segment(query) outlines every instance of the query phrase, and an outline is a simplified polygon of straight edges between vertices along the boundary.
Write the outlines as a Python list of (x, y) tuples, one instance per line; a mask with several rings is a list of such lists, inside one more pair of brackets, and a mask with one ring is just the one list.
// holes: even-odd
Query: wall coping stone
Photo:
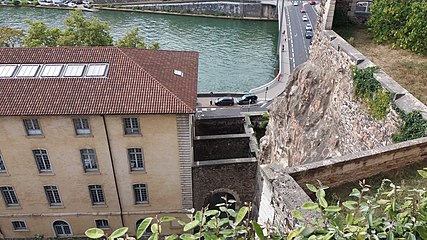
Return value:
[(248, 133), (242, 133), (240, 134), (231, 134), (215, 135), (211, 135), (197, 136), (196, 135), (195, 140), (203, 140), (220, 139), (238, 138), (248, 138), (252, 136)]
[(203, 161), (195, 161), (193, 165), (193, 167), (207, 166), (218, 165), (230, 164), (241, 163), (252, 163), (257, 162), (257, 159), (254, 157), (250, 157), (252, 158), (244, 158), (226, 159), (213, 160)]
[(427, 137), (416, 139), (394, 144), (389, 145), (361, 152), (358, 152), (350, 154), (321, 161), (310, 163), (292, 167), (288, 167), (284, 170), (291, 175), (295, 173), (304, 172), (312, 169), (327, 168), (333, 165), (337, 164), (341, 164), (352, 161), (356, 159), (369, 158), (376, 155), (378, 156), (388, 152), (391, 152), (397, 150), (401, 151), (406, 148), (412, 148), (416, 145), (427, 145)]

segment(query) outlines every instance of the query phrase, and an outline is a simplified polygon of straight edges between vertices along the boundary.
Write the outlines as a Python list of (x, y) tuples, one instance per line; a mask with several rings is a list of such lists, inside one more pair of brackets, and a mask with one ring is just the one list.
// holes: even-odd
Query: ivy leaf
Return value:
[(292, 216), (296, 218), (297, 219), (301, 220), (305, 220), (304, 216), (303, 215), (299, 210), (296, 209), (291, 212)]
[(149, 240), (158, 240), (159, 234), (160, 233), (155, 232), (157, 233), (153, 233), (148, 239)]
[(291, 240), (298, 236), (299, 235), (299, 231), (295, 229), (291, 231), (287, 237), (287, 240)]
[(205, 212), (205, 216), (211, 216), (216, 215), (220, 212), (217, 210), (209, 210)]
[(208, 231), (205, 231), (201, 234), (203, 235), (203, 239), (208, 240), (215, 240), (219, 238), (212, 232)]
[(93, 239), (97, 239), (103, 237), (105, 235), (103, 230), (98, 228), (90, 228), (85, 231), (85, 235), (89, 238)]
[(306, 186), (308, 189), (309, 190), (312, 192), (316, 193), (317, 192), (317, 188), (313, 185), (311, 184), (306, 184)]
[(165, 217), (161, 217), (159, 221), (160, 223), (164, 222), (168, 222), (172, 221), (176, 219), (175, 217), (163, 216)]
[(352, 191), (349, 195), (349, 196), (360, 197), (360, 191), (358, 189), (354, 188), (353, 190), (352, 188)]
[(255, 232), (257, 236), (260, 240), (265, 240), (265, 237), (262, 229), (259, 224), (255, 221), (252, 221), (252, 224)]
[(108, 239), (112, 239), (110, 240), (117, 238), (121, 237), (121, 236), (125, 235), (128, 230), (128, 227), (121, 227), (123, 228), (116, 229), (108, 238)]
[(357, 204), (357, 202), (353, 201), (346, 201), (342, 203), (343, 206), (350, 210), (354, 210), (356, 208), (353, 206)]
[(318, 204), (313, 202), (306, 202), (302, 204), (301, 208), (305, 209), (306, 210), (313, 210), (318, 208)]
[(341, 209), (341, 207), (335, 206), (327, 206), (325, 209), (325, 211), (330, 212), (339, 212)]
[(172, 234), (172, 235), (167, 236), (166, 235), (165, 240), (174, 240), (178, 238), (178, 235), (176, 234)]
[(197, 237), (191, 234), (185, 233), (180, 235), (180, 239), (185, 240), (190, 240), (197, 239)]
[(247, 208), (249, 207), (242, 207), (239, 211), (236, 216), (235, 225), (236, 226), (241, 222), (246, 215), (249, 209)]
[(198, 220), (194, 220), (190, 222), (185, 225), (183, 230), (185, 231), (189, 231), (189, 230), (193, 229), (199, 225), (199, 221)]
[(325, 198), (323, 197), (321, 197), (317, 200), (319, 200), (319, 204), (324, 208), (328, 207), (328, 204)]
[(145, 218), (139, 225), (137, 229), (137, 239), (140, 239), (145, 232), (149, 225), (150, 225), (153, 218), (149, 217), (150, 218)]

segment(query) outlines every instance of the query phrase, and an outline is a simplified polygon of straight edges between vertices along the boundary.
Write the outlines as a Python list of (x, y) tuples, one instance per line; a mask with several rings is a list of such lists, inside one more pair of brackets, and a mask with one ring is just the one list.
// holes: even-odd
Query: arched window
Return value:
[(58, 237), (67, 237), (72, 236), (71, 229), (68, 223), (64, 221), (60, 220), (53, 222), (53, 226), (55, 233), (55, 235)]

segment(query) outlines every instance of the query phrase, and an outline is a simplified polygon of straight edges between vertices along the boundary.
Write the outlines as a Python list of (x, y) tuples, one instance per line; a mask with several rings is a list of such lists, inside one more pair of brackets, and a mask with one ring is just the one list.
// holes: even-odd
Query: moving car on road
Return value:
[(305, 26), (306, 31), (312, 31), (313, 29), (312, 30), (312, 25), (310, 23), (306, 24), (306, 28)]
[(293, 6), (298, 6), (300, 4), (296, 1), (294, 1), (293, 4)]
[(234, 98), (232, 97), (221, 97), (215, 100), (215, 105), (220, 106), (230, 106), (234, 105)]
[(241, 105), (250, 104), (255, 104), (257, 101), (258, 97), (256, 95), (252, 94), (246, 94), (248, 95), (243, 95), (241, 98), (237, 99), (237, 104)]
[(316, 1), (312, 0), (310, 1), (309, 2), (310, 5), (315, 5), (316, 3)]
[(299, 11), (302, 13), (306, 13), (306, 12), (305, 8), (303, 8)]
[(308, 21), (308, 17), (305, 15), (303, 15), (302, 20), (304, 21)]
[(305, 36), (307, 39), (311, 39), (313, 36), (313, 32), (311, 31), (306, 31)]

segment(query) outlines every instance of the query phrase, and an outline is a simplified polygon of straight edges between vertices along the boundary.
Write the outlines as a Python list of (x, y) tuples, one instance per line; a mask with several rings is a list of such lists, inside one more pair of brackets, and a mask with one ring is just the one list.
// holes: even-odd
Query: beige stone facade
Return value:
[[(107, 232), (122, 226), (128, 226), (130, 234), (134, 234), (137, 221), (148, 216), (163, 215), (184, 217), (189, 199), (184, 200), (184, 195), (191, 195), (191, 187), (186, 189), (185, 184), (191, 183), (191, 175), (184, 174), (192, 169), (185, 169), (184, 163), (191, 167), (192, 155), (180, 156), (179, 149), (191, 149), (191, 141), (178, 142), (178, 139), (184, 137), (191, 139), (191, 114), (142, 114), (144, 115), (36, 116), (0, 116), (0, 153), (5, 169), (0, 174), (0, 186), (3, 197), (0, 204), (0, 238), (14, 238), (29, 237), (39, 234), (49, 237), (54, 236), (82, 236), (87, 228), (96, 226), (96, 220), (108, 220)], [(73, 119), (87, 119), (90, 127), (90, 135), (77, 135)], [(24, 119), (37, 119), (42, 135), (28, 136)], [(137, 119), (139, 134), (125, 134), (124, 118)], [(129, 149), (141, 149), (142, 165), (132, 170)], [(103, 198), (100, 204), (94, 203), (89, 190), (89, 185), (100, 186)], [(91, 149), (92, 157), (96, 157), (96, 167), (90, 165), (86, 170), (82, 149)], [(48, 160), (44, 159), (42, 168), (49, 168), (39, 170), (34, 150), (46, 150)], [(142, 201), (137, 202), (134, 186), (145, 184), (146, 190), (142, 197)], [(163, 227), (165, 232), (179, 230), (174, 222)], [(54, 194), (49, 197), (45, 187), (55, 186), (59, 196)], [(183, 119), (185, 127), (179, 130), (178, 125)], [(15, 194), (16, 200), (10, 195), (10, 186)], [(70, 227), (69, 231), (62, 225), (64, 221)], [(53, 225), (55, 220), (58, 225), (56, 230)], [(26, 229), (21, 229), (23, 221)]]

